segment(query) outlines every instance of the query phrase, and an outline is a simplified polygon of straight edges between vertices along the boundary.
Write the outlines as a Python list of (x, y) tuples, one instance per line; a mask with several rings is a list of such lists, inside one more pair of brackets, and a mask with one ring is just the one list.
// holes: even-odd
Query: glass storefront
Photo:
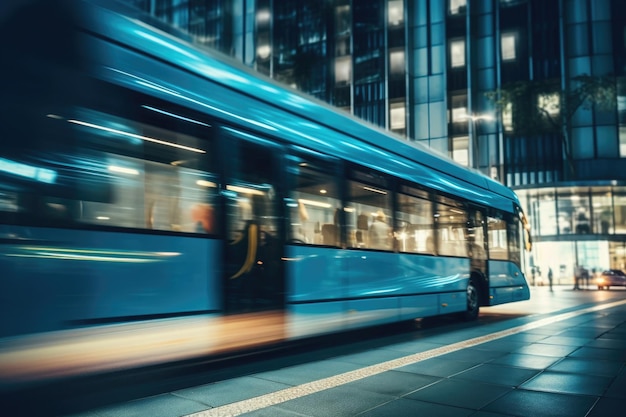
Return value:
[(626, 271), (626, 187), (614, 186), (578, 186), (574, 187), (550, 187), (538, 189), (516, 190), (530, 223), (534, 242), (532, 253), (527, 258), (526, 273), (531, 286), (534, 268), (535, 285), (547, 284), (547, 272), (550, 267), (554, 275), (554, 284), (573, 284), (575, 266), (579, 265), (588, 270), (593, 275), (608, 269), (621, 269)]

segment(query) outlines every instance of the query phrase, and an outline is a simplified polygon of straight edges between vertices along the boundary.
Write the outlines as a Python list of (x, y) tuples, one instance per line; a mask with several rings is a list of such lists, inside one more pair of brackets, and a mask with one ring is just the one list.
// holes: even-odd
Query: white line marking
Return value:
[(538, 320), (534, 322), (456, 343), (419, 353), (410, 355), (345, 373), (277, 391), (276, 392), (187, 415), (186, 417), (231, 417), (254, 411), (328, 389), (337, 387), (361, 379), (438, 356), (474, 346), (508, 336), (565, 320), (588, 313), (607, 309), (626, 304), (626, 300), (614, 302), (595, 306)]

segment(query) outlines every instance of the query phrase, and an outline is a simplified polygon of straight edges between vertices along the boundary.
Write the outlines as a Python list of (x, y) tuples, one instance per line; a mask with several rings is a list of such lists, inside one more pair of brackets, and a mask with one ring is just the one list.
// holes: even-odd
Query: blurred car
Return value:
[(596, 283), (599, 290), (605, 289), (609, 290), (611, 286), (622, 286), (626, 287), (626, 275), (623, 271), (615, 269), (611, 269), (602, 272), (596, 279)]

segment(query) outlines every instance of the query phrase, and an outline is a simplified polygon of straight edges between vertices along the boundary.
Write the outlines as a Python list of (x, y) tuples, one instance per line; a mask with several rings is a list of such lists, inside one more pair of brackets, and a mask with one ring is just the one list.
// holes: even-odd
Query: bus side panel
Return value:
[(506, 261), (499, 261), (489, 260), (490, 282), (490, 301), (489, 305), (494, 305), (517, 301), (528, 300), (530, 297), (530, 292), (525, 278), (519, 267), (512, 262)]
[(305, 246), (286, 246), (286, 264), (285, 269), (287, 277), (287, 303), (297, 303), (319, 301), (330, 301), (342, 299), (346, 297), (344, 282), (346, 274), (344, 270), (346, 264), (343, 255), (344, 251), (325, 247)]
[[(382, 252), (352, 250), (347, 252), (348, 260), (348, 276), (347, 289), (349, 322), (359, 326), (379, 324), (410, 318), (430, 316), (464, 310), (466, 305), (465, 292), (469, 275), (469, 264), (467, 259), (449, 257), (449, 258)], [(409, 297), (417, 304), (412, 305), (404, 298)], [(407, 318), (409, 311), (420, 313)]]
[(219, 271), (216, 260), (220, 259), (220, 246), (216, 240), (186, 237), (45, 228), (4, 226), (0, 230), (0, 236), (5, 237), (0, 246), (1, 293), (0, 314), (11, 319), (2, 321), (0, 336), (61, 329), (101, 322), (115, 322), (177, 313), (214, 311), (220, 308), (220, 289), (214, 275)]
[(333, 332), (345, 329), (345, 315), (346, 307), (343, 276), (343, 271), (345, 263), (341, 255), (341, 250), (325, 247), (303, 246), (287, 246), (285, 260), (286, 285), (287, 293), (286, 297), (288, 324), (287, 335), (291, 338), (296, 338)]
[(349, 259), (347, 296), (351, 298), (357, 298), (386, 295), (410, 295), (424, 293), (432, 293), (465, 291), (469, 274), (469, 260), (464, 258), (426, 256), (410, 254), (400, 254), (384, 252), (364, 251), (353, 250), (349, 252)]
[(426, 294), (422, 295), (409, 296), (400, 298), (400, 305), (399, 320), (408, 320), (418, 318), (433, 316), (439, 314), (439, 310), (438, 306), (439, 302), (439, 296), (436, 294)]
[(439, 295), (439, 314), (448, 314), (452, 313), (465, 311), (467, 307), (467, 294), (466, 290), (461, 292), (449, 293), (444, 293)]
[(319, 335), (341, 331), (346, 329), (345, 324), (345, 301), (320, 301), (313, 303), (291, 304), (288, 303), (286, 307), (286, 327), (285, 334), (288, 339), (295, 339), (310, 336)]

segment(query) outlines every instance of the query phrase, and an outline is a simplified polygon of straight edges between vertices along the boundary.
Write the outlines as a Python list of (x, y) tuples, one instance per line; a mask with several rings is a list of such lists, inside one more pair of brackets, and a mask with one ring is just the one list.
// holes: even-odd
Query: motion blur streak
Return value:
[(283, 313), (268, 312), (259, 314), (247, 314), (225, 317), (210, 316), (168, 319), (137, 323), (61, 331), (15, 337), (4, 341), (0, 347), (0, 385), (103, 371), (109, 371), (170, 361), (182, 360), (210, 354), (224, 353), (230, 350), (254, 347), (283, 340), (284, 318)]
[(108, 262), (139, 263), (156, 262), (181, 255), (180, 253), (174, 252), (150, 252), (116, 251), (94, 250), (83, 249), (62, 248), (47, 246), (15, 246), (17, 253), (8, 252), (3, 255), (9, 257), (44, 258)]

